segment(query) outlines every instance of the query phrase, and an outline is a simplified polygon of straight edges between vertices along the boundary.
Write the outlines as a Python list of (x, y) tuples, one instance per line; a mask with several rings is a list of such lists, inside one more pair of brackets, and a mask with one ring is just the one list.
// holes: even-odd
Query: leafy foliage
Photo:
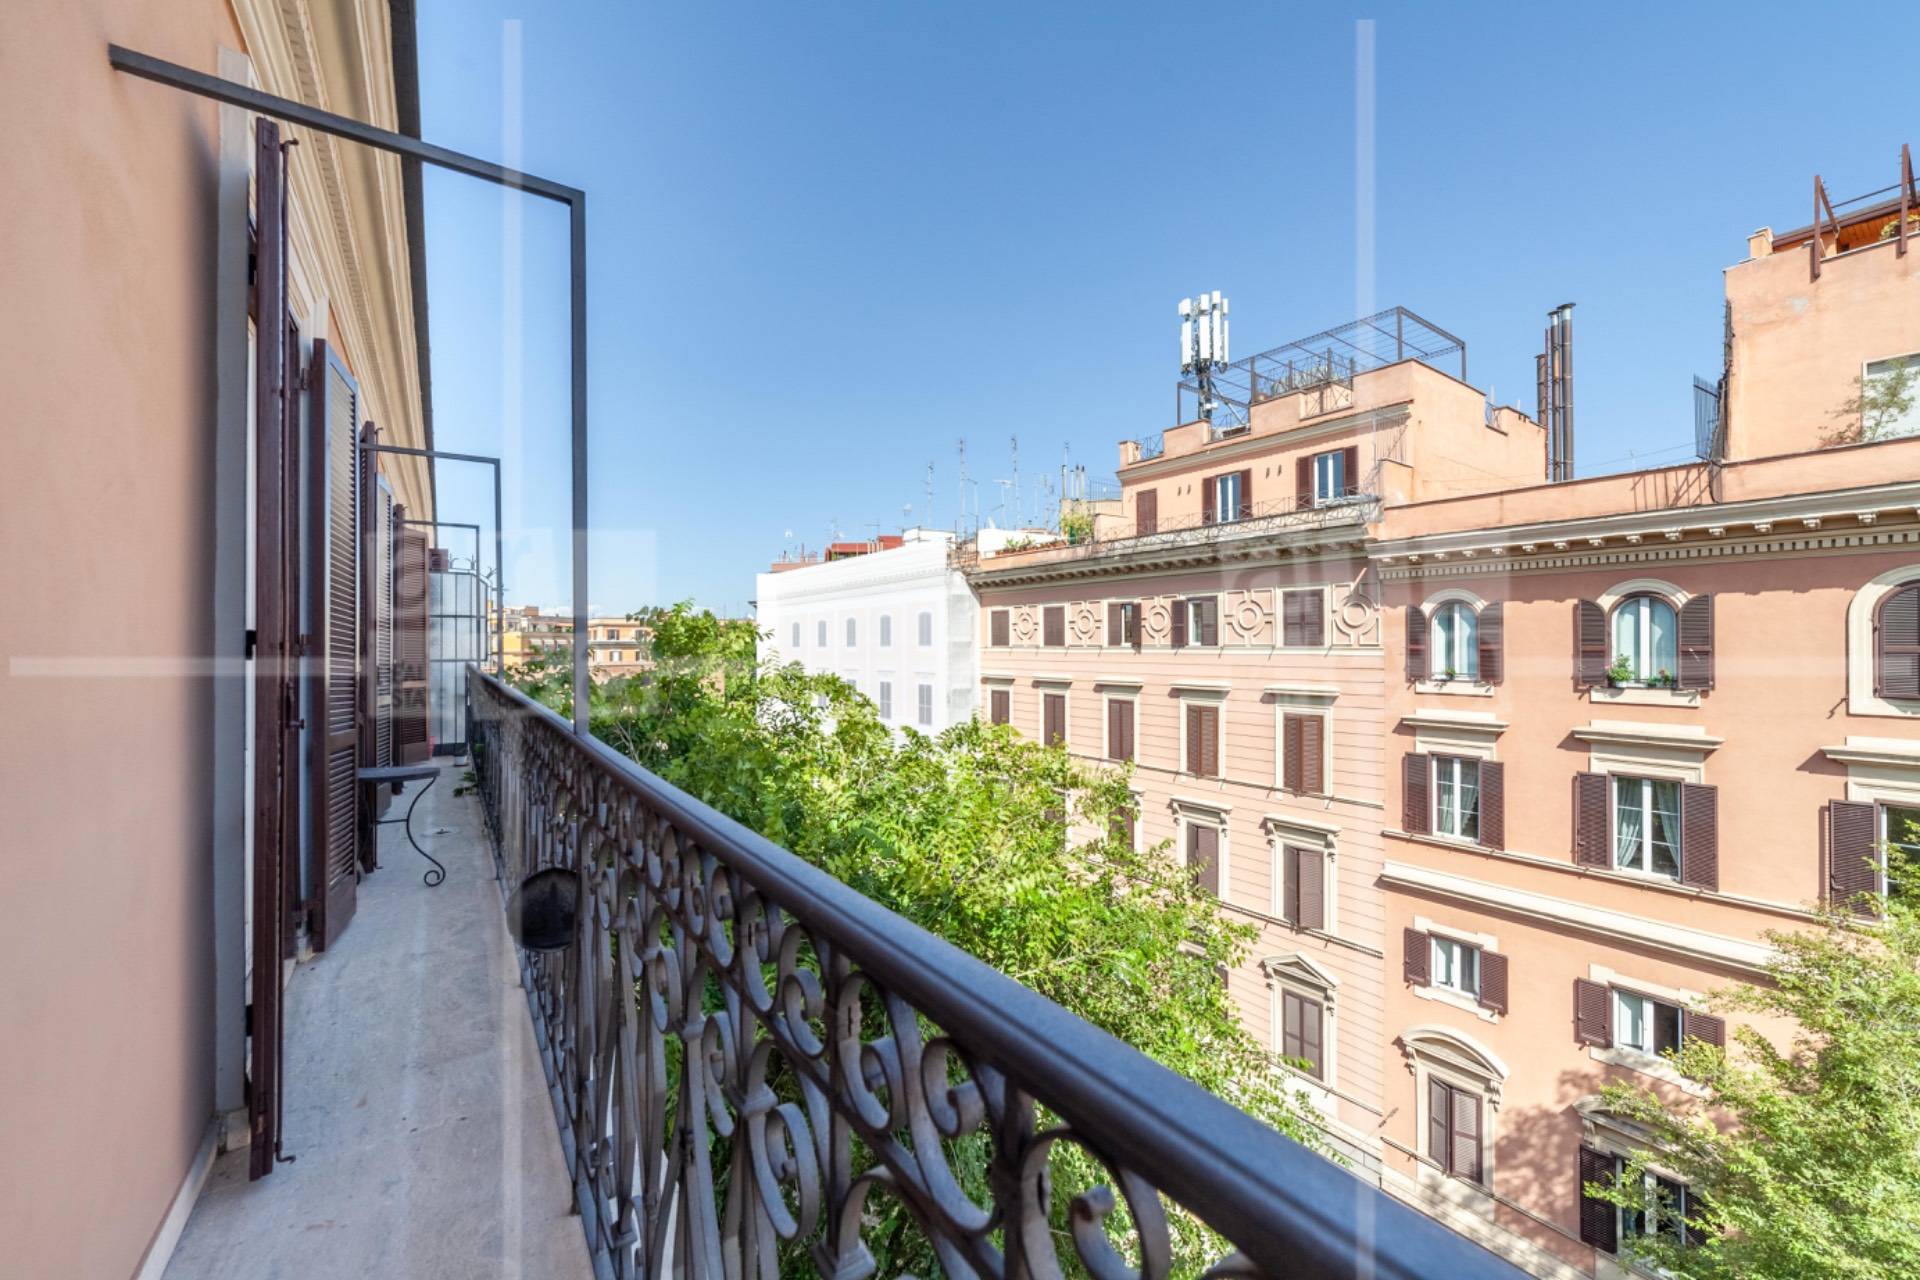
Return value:
[(1871, 442), (1892, 437), (1920, 397), (1920, 368), (1915, 368), (1904, 358), (1891, 360), (1888, 372), (1872, 377), (1858, 376), (1853, 380), (1854, 392), (1832, 412), (1833, 424), (1823, 435), (1822, 444), (1827, 447)]
[[(1784, 1050), (1751, 1028), (1740, 1028), (1729, 1051), (1689, 1039), (1676, 1058), (1679, 1068), (1702, 1086), (1703, 1094), (1675, 1103), (1643, 1088), (1609, 1085), (1603, 1099), (1613, 1114), (1645, 1129), (1648, 1146), (1614, 1186), (1589, 1188), (1630, 1209), (1646, 1208), (1643, 1173), (1653, 1166), (1680, 1176), (1700, 1198), (1688, 1221), (1699, 1240), (1689, 1247), (1673, 1236), (1623, 1238), (1622, 1252), (1690, 1280), (1796, 1280), (1810, 1276), (1878, 1280), (1920, 1275), (1920, 913), (1910, 895), (1874, 895), (1864, 919), (1840, 903), (1822, 909), (1817, 930), (1768, 935), (1776, 950), (1767, 985), (1718, 993), (1722, 1007), (1790, 1019), (1798, 1028)], [(1898, 843), (1887, 850), (1895, 886), (1907, 869)]]

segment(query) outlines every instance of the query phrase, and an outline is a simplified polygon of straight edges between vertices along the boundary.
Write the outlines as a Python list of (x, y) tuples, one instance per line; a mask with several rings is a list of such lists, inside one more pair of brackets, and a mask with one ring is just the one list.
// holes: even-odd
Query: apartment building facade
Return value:
[[(540, 657), (565, 664), (571, 652), (574, 623), (572, 613), (529, 606), (507, 607), (500, 623), (505, 668), (513, 669)], [(625, 616), (589, 616), (589, 676), (596, 680), (635, 675), (647, 669), (647, 629), (640, 623)]]
[(1250, 412), (1227, 429), (1197, 421), (1121, 449), (1122, 514), (1098, 518), (1092, 544), (984, 556), (970, 576), (981, 597), (982, 714), (1091, 758), (1133, 763), (1141, 840), (1168, 847), (1261, 935), (1248, 964), (1227, 979), (1246, 1019), (1325, 1114), (1334, 1140), (1394, 1193), (1542, 1277), (1622, 1277), (1621, 1233), (1676, 1228), (1585, 1197), (1583, 1184), (1608, 1178), (1636, 1140), (1598, 1104), (1604, 1082), (1635, 1081), (1677, 1097), (1690, 1087), (1660, 1055), (1690, 1036), (1725, 1043), (1736, 1020), (1708, 1009), (1710, 992), (1763, 974), (1766, 931), (1808, 924), (1810, 904), (1871, 886), (1880, 841), (1912, 842), (1920, 821), (1920, 422), (1894, 411), (1862, 426), (1857, 396), (1920, 357), (1920, 245), (1879, 237), (1898, 203), (1778, 237), (1762, 231), (1727, 275), (1727, 356), (1695, 464), (1552, 483), (1549, 432), (1421, 358), (1262, 382), (1255, 356)]
[(755, 608), (765, 657), (801, 663), (808, 670), (842, 677), (874, 702), (884, 723), (932, 734), (973, 717), (978, 695), (978, 608), (965, 578), (950, 562), (955, 539), (944, 531), (910, 530), (894, 545), (854, 553), (850, 548), (867, 544), (835, 544), (843, 550), (817, 563), (775, 568), (756, 576)]

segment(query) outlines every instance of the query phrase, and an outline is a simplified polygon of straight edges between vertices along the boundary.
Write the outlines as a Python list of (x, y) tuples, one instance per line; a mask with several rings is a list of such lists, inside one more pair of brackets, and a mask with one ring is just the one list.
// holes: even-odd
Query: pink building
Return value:
[[(1878, 840), (1905, 838), (1920, 809), (1920, 413), (1858, 402), (1920, 362), (1920, 250), (1900, 236), (1899, 199), (1778, 237), (1763, 230), (1727, 276), (1725, 376), (1697, 391), (1701, 461), (1654, 471), (1552, 482), (1571, 420), (1494, 408), (1448, 369), (1465, 355), (1409, 313), (1391, 312), (1231, 367), (1245, 425), (1189, 424), (1121, 449), (1122, 517), (1099, 520), (1092, 543), (984, 558), (973, 575), (986, 624), (983, 704), (993, 716), (1089, 756), (1134, 760), (1144, 841), (1165, 841), (1262, 933), (1253, 957), (1230, 981), (1250, 1026), (1312, 1070), (1293, 1072), (1326, 1114), (1331, 1137), (1389, 1190), (1542, 1276), (1619, 1276), (1617, 1213), (1581, 1195), (1634, 1141), (1596, 1106), (1607, 1079), (1688, 1088), (1658, 1055), (1687, 1035), (1724, 1040), (1727, 1024), (1703, 1008), (1708, 992), (1761, 974), (1764, 931), (1807, 922), (1809, 904), (1867, 882)], [(1287, 364), (1345, 342), (1363, 354)], [(1546, 367), (1542, 402), (1569, 400)]]

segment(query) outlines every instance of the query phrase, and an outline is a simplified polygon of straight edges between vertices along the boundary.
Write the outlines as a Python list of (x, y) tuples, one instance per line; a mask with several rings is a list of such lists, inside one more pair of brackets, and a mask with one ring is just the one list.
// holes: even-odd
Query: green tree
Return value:
[(1870, 378), (1862, 375), (1853, 379), (1854, 393), (1832, 412), (1833, 424), (1822, 437), (1823, 446), (1832, 446), (1871, 442), (1892, 436), (1920, 398), (1920, 368), (1912, 367), (1904, 357), (1889, 361), (1889, 369)]
[[(1218, 972), (1243, 960), (1256, 931), (1227, 919), (1165, 847), (1136, 852), (1119, 827), (1134, 803), (1124, 770), (1093, 767), (997, 726), (971, 721), (934, 736), (889, 730), (866, 697), (838, 677), (758, 660), (755, 626), (681, 605), (634, 614), (650, 634), (647, 673), (595, 686), (590, 714), (593, 734), (658, 775), (835, 875), (848, 885), (981, 959), (1285, 1132), (1312, 1145), (1315, 1131), (1266, 1050), (1242, 1027)], [(539, 663), (516, 672), (518, 683), (563, 712), (568, 694), (559, 664)], [(1190, 1270), (1225, 1251), (1195, 1220), (1176, 1214), (1177, 1247)], [(1108, 1177), (1063, 1147), (1056, 1184), (1073, 1191)], [(909, 1252), (883, 1260), (882, 1270), (926, 1274), (934, 1259)], [(973, 1159), (977, 1199), (986, 1197), (984, 1147), (955, 1161)]]
[(1865, 1280), (1920, 1276), (1920, 910), (1898, 888), (1906, 866), (1898, 843), (1886, 848), (1895, 893), (1822, 908), (1814, 930), (1768, 935), (1776, 951), (1766, 984), (1717, 993), (1718, 1006), (1790, 1019), (1797, 1029), (1784, 1049), (1750, 1028), (1738, 1029), (1728, 1050), (1688, 1040), (1676, 1063), (1703, 1091), (1676, 1104), (1643, 1088), (1609, 1085), (1603, 1099), (1610, 1112), (1643, 1128), (1649, 1144), (1613, 1186), (1588, 1188), (1631, 1210), (1648, 1208), (1644, 1173), (1652, 1166), (1679, 1175), (1698, 1197), (1687, 1220), (1696, 1238), (1630, 1236), (1620, 1241), (1623, 1253), (1692, 1280), (1796, 1280), (1813, 1276)]

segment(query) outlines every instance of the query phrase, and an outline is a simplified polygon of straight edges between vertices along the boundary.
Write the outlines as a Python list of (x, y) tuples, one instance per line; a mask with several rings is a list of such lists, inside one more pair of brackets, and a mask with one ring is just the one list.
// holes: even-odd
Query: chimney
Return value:
[(1549, 312), (1543, 353), (1536, 357), (1537, 419), (1546, 432), (1547, 445), (1546, 478), (1553, 483), (1572, 479), (1574, 456), (1572, 358), (1572, 303), (1565, 303)]

